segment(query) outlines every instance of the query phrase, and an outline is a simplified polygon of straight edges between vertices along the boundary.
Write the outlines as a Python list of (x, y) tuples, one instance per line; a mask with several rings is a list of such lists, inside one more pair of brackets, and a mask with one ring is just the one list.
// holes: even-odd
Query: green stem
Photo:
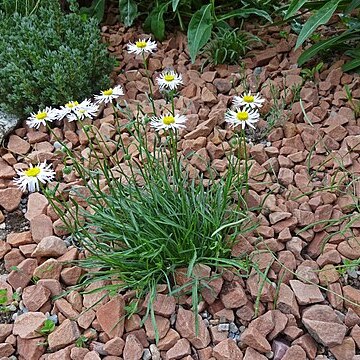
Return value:
[(152, 107), (153, 111), (153, 115), (156, 116), (156, 112), (155, 108), (153, 91), (152, 87), (151, 80), (148, 68), (147, 63), (144, 52), (143, 51), (142, 55), (144, 66), (148, 82), (150, 95), (149, 97)]

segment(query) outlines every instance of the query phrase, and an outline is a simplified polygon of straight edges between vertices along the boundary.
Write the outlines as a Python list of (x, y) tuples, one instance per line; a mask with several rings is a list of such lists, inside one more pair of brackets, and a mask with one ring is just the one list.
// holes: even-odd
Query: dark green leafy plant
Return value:
[(298, 12), (300, 10), (311, 11), (312, 13), (302, 28), (297, 39), (296, 48), (299, 48), (306, 40), (310, 39), (316, 29), (321, 25), (326, 24), (335, 13), (339, 14), (339, 18), (342, 24), (342, 28), (337, 31), (337, 35), (331, 37), (317, 42), (302, 53), (298, 60), (298, 65), (302, 65), (318, 54), (333, 49), (338, 49), (355, 59), (346, 63), (342, 68), (346, 71), (360, 69), (360, 49), (359, 45), (360, 33), (360, 21), (358, 17), (360, 6), (360, 1), (356, 0), (341, 0), (319, 1), (293, 0), (289, 6), (284, 19), (292, 19), (300, 15)]
[(0, 11), (3, 11), (5, 14), (10, 15), (14, 14), (15, 12), (26, 16), (30, 15), (36, 12), (39, 7), (39, 5), (45, 0), (0, 0)]
[(266, 1), (266, 6), (263, 7), (262, 1), (239, 1), (231, 0), (224, 4), (216, 5), (214, 1), (208, 1), (202, 0), (198, 1), (184, 0), (162, 0), (152, 1), (144, 0), (140, 1), (128, 0), (119, 0), (119, 4), (120, 18), (126, 26), (131, 26), (136, 18), (142, 14), (146, 14), (144, 25), (145, 29), (153, 33), (158, 40), (163, 40), (165, 36), (166, 23), (178, 23), (180, 27), (183, 31), (187, 31), (189, 49), (192, 62), (194, 61), (198, 53), (209, 42), (213, 30), (225, 21), (232, 18), (237, 19), (243, 19), (252, 16), (258, 16), (271, 22), (271, 15), (263, 8), (271, 9), (270, 0)]
[(215, 65), (222, 64), (239, 64), (243, 56), (250, 50), (253, 43), (261, 40), (249, 33), (235, 29), (232, 30), (227, 27), (225, 28), (219, 28), (217, 32), (214, 32), (212, 38), (205, 48), (205, 53), (211, 63)]
[(90, 96), (109, 85), (109, 76), (115, 61), (109, 57), (105, 45), (101, 43), (101, 36), (95, 19), (83, 19), (77, 14), (64, 15), (61, 11), (57, 0), (50, 2), (48, 6), (39, 8), (36, 15), (22, 16), (16, 14), (9, 16), (0, 12), (0, 61), (2, 65), (0, 69), (0, 107), (9, 113), (24, 116), (37, 109), (46, 106), (54, 106), (63, 104), (74, 98), (81, 99)]
[(99, 23), (101, 22), (104, 16), (105, 12), (105, 0), (92, 0), (90, 6), (79, 6), (78, 1), (76, 0), (66, 0), (69, 5), (70, 11), (77, 13), (85, 20), (91, 17), (94, 17), (98, 22)]

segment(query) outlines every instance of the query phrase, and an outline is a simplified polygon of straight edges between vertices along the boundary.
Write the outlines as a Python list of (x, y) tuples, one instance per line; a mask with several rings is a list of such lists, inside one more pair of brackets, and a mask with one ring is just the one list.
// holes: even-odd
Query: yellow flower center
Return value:
[(168, 82), (170, 82), (174, 80), (175, 78), (175, 76), (171, 74), (167, 74), (164, 76), (164, 80)]
[(79, 109), (79, 113), (84, 114), (85, 113), (85, 109)]
[(34, 168), (29, 168), (29, 169), (24, 171), (25, 175), (29, 177), (35, 177), (40, 173), (41, 169), (38, 167), (32, 167)]
[(103, 91), (103, 95), (109, 96), (113, 94), (113, 89), (110, 88), (110, 89)]
[(45, 119), (47, 116), (47, 112), (43, 111), (44, 112), (39, 112), (39, 113), (35, 115), (35, 118), (40, 121), (41, 120)]
[(137, 47), (142, 49), (146, 47), (147, 44), (146, 41), (138, 41), (135, 43), (136, 47)]
[(239, 111), (241, 112), (238, 112), (236, 116), (239, 121), (244, 121), (248, 120), (249, 117), (248, 112), (244, 111)]
[(80, 104), (76, 101), (71, 101), (67, 103), (66, 102), (65, 107), (70, 108), (72, 108)]
[(164, 116), (163, 118), (163, 122), (165, 125), (169, 125), (175, 123), (175, 118), (173, 116), (169, 115), (170, 116)]
[(248, 103), (250, 103), (254, 102), (254, 96), (250, 95), (245, 95), (243, 98), (244, 101)]

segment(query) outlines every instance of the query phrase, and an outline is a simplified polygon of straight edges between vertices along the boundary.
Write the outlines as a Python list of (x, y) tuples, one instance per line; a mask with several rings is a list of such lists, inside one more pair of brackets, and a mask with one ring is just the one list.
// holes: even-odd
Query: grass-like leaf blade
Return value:
[(218, 21), (223, 21), (230, 18), (237, 17), (247, 17), (251, 15), (255, 15), (264, 18), (270, 22), (272, 22), (272, 20), (270, 16), (266, 11), (257, 9), (255, 8), (248, 8), (244, 9), (238, 9), (227, 13), (222, 16), (218, 17)]
[(187, 34), (188, 39), (188, 43), (191, 60), (194, 63), (196, 56), (201, 48), (207, 43), (211, 36), (212, 27), (213, 27), (212, 21), (211, 8), (211, 4), (202, 6), (199, 10), (195, 12), (190, 21)]
[(307, 1), (308, 0), (293, 0), (289, 6), (284, 18), (286, 20), (293, 16)]

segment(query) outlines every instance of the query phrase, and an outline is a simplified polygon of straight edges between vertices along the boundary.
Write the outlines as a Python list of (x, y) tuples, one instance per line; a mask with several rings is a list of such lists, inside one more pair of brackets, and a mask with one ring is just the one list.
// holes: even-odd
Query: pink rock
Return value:
[(16, 176), (16, 172), (14, 171), (13, 167), (8, 165), (3, 159), (0, 159), (0, 179), (12, 179)]
[(41, 345), (40, 344), (45, 341), (45, 338), (25, 339), (20, 338), (22, 337), (17, 337), (17, 350), (19, 358), (19, 360), (29, 360), (27, 359), (35, 360), (39, 360), (42, 355), (44, 354), (46, 349), (45, 346)]
[(60, 326), (53, 331), (48, 337), (48, 342), (49, 350), (56, 351), (69, 345), (76, 341), (80, 336), (81, 334), (76, 322), (72, 321), (66, 318), (60, 325)]
[(13, 334), (19, 336), (24, 339), (30, 339), (40, 337), (41, 335), (39, 332), (46, 319), (46, 317), (43, 313), (39, 312), (29, 312), (18, 316), (15, 320), (13, 330)]
[(283, 283), (281, 283), (279, 292), (278, 296), (277, 305), (278, 309), (284, 313), (288, 314), (292, 314), (298, 318), (300, 317), (299, 310), (299, 308), (293, 292), (290, 288), (290, 287)]
[(76, 285), (83, 271), (80, 267), (76, 266), (71, 266), (73, 267), (66, 268), (62, 270), (60, 275), (61, 279), (64, 284), (69, 286), (74, 285)]
[(241, 335), (240, 340), (245, 344), (249, 346), (262, 353), (266, 353), (270, 351), (271, 351), (271, 347), (269, 343), (263, 335), (254, 327), (250, 328), (247, 328)]
[(16, 233), (12, 233), (8, 234), (6, 240), (11, 246), (15, 247), (19, 247), (20, 245), (24, 245), (33, 243), (32, 237), (30, 231), (24, 231), (26, 232)]
[(318, 286), (310, 284), (304, 284), (303, 282), (296, 280), (290, 280), (290, 285), (294, 293), (299, 304), (300, 305), (307, 305), (324, 301), (324, 298)]
[(3, 359), (3, 357), (7, 357), (11, 356), (14, 352), (15, 350), (11, 344), (7, 343), (0, 343), (0, 355)]
[(103, 348), (105, 352), (107, 352), (108, 355), (120, 356), (122, 355), (125, 344), (124, 340), (118, 337), (116, 337), (106, 342), (106, 343)]
[(130, 334), (126, 339), (123, 354), (123, 359), (126, 360), (139, 360), (142, 358), (143, 350), (143, 346), (137, 338), (136, 336)]
[(285, 168), (280, 168), (278, 175), (278, 179), (281, 185), (287, 186), (293, 183), (294, 177), (294, 173), (292, 170)]
[(182, 359), (183, 358), (187, 355), (191, 354), (190, 344), (188, 340), (183, 338), (178, 341), (173, 347), (166, 352), (166, 356), (165, 359), (168, 360)]
[(273, 311), (269, 311), (255, 319), (250, 323), (248, 327), (250, 328), (254, 327), (255, 328), (265, 337), (273, 330), (275, 325), (274, 320), (274, 315)]
[(83, 360), (85, 356), (89, 351), (87, 348), (82, 348), (74, 347), (73, 349), (72, 347), (70, 354), (71, 360)]
[[(159, 339), (161, 339), (166, 335), (169, 330), (170, 326), (170, 322), (167, 318), (156, 315), (155, 316), (155, 320)], [(144, 323), (146, 334), (148, 339), (151, 340), (155, 340), (156, 336), (156, 332), (152, 322), (152, 320), (150, 316), (148, 316)]]
[(271, 310), (272, 314), (273, 312), (274, 325), (275, 323), (273, 330), (268, 334), (267, 338), (270, 340), (271, 340), (277, 337), (285, 328), (288, 322), (288, 317), (279, 310)]
[(330, 346), (330, 347), (342, 344), (345, 334), (347, 330), (346, 326), (341, 322), (333, 310), (329, 306), (323, 305), (312, 305), (306, 309), (303, 313), (302, 321), (304, 325), (314, 339), (319, 342), (325, 346)]
[(46, 303), (49, 298), (51, 294), (50, 290), (49, 290), (43, 286), (38, 284), (30, 286), (29, 286), (24, 289), (22, 295), (22, 299), (24, 303), (24, 304), (29, 311), (33, 311), (33, 312), (38, 310)]
[(355, 344), (354, 340), (350, 337), (345, 337), (342, 343), (342, 344), (335, 346), (330, 348), (331, 353), (334, 355), (337, 360), (353, 360), (353, 359), (355, 355)]
[(122, 296), (116, 296), (108, 302), (100, 307), (96, 312), (96, 317), (101, 327), (110, 338), (118, 337), (122, 337), (124, 330), (125, 303), (125, 302)]
[(22, 195), (22, 191), (20, 189), (16, 188), (8, 188), (6, 189), (0, 189), (0, 206), (4, 208), (6, 211), (11, 212), (17, 209), (19, 206), (21, 199)]
[(12, 332), (13, 328), (13, 324), (0, 324), (0, 343), (4, 342), (4, 341)]
[(173, 347), (179, 340), (180, 338), (180, 336), (178, 332), (171, 328), (170, 328), (166, 336), (161, 339), (160, 340), (157, 347), (161, 351), (166, 351)]
[(175, 327), (181, 336), (189, 340), (192, 345), (197, 349), (205, 348), (210, 342), (210, 335), (208, 330), (203, 320), (199, 314), (198, 317), (198, 330), (196, 333), (195, 320), (195, 316), (192, 311), (186, 310), (179, 306), (176, 323)]
[(345, 301), (345, 307), (349, 309), (351, 308), (359, 317), (360, 315), (360, 307), (356, 305), (356, 304), (360, 305), (360, 290), (357, 289), (349, 285), (342, 287), (344, 298), (349, 300), (351, 301)]
[(27, 211), (25, 214), (25, 218), (29, 220), (29, 221), (35, 217), (39, 215), (46, 214), (46, 210), (48, 205), (48, 201), (45, 196), (37, 192), (36, 192), (29, 194), (27, 206)]
[(17, 267), (17, 270), (12, 270), (8, 276), (7, 280), (10, 285), (15, 289), (19, 288), (19, 287), (23, 288), (27, 286), (29, 283), (35, 270), (37, 265), (37, 261), (34, 259), (26, 259), (20, 263)]
[(23, 155), (27, 153), (30, 149), (30, 144), (26, 141), (24, 140), (20, 137), (16, 135), (12, 135), (9, 137), (9, 141), (7, 146), (10, 151), (16, 154), (20, 154)]
[(293, 359), (300, 360), (307, 360), (305, 351), (298, 345), (293, 345), (287, 350), (282, 360), (295, 360)]
[(235, 341), (231, 339), (227, 339), (222, 341), (213, 348), (213, 356), (218, 360), (241, 360), (243, 359), (243, 355), (240, 349), (237, 345)]
[(85, 356), (84, 359), (85, 360), (101, 360), (101, 359), (97, 352), (93, 351), (88, 352)]
[(88, 309), (78, 316), (77, 321), (78, 325), (82, 328), (84, 329), (88, 329), (95, 318), (96, 316), (95, 311), (91, 310), (93, 309)]
[[(153, 308), (156, 315), (159, 315), (165, 317), (169, 317), (173, 314), (175, 313), (175, 307), (176, 305), (175, 298), (172, 296), (161, 294), (157, 294), (155, 299), (153, 303)], [(145, 300), (146, 305), (149, 299), (149, 296), (147, 296)]]
[(0, 259), (3, 259), (6, 254), (11, 250), (11, 245), (6, 242), (2, 240), (0, 240)]
[(340, 254), (349, 259), (358, 259), (360, 256), (360, 237), (350, 237), (350, 238), (343, 241), (338, 245), (337, 250), (338, 250)]
[(43, 263), (34, 270), (33, 276), (34, 276), (40, 279), (52, 279), (59, 280), (62, 267), (61, 263), (56, 260), (57, 259), (50, 258)]
[(67, 300), (63, 298), (59, 298), (61, 299), (57, 299), (54, 303), (55, 307), (67, 318), (72, 320), (76, 320), (78, 318), (79, 314)]
[(247, 303), (248, 300), (245, 292), (241, 284), (242, 283), (236, 282), (238, 281), (234, 281), (230, 283), (226, 283), (223, 287), (220, 297), (225, 307), (229, 309), (235, 308), (239, 308)]
[(266, 356), (263, 355), (258, 352), (252, 348), (250, 347), (249, 346), (246, 350), (245, 355), (243, 359), (246, 360), (267, 360)]
[(58, 257), (66, 253), (67, 249), (65, 242), (61, 239), (55, 236), (47, 236), (42, 239), (37, 245), (36, 249), (34, 251), (31, 256), (34, 257)]
[(313, 359), (315, 358), (317, 351), (317, 344), (309, 334), (305, 334), (294, 341), (293, 342), (292, 344), (301, 346), (306, 353), (308, 357), (308, 358)]
[(33, 240), (37, 243), (39, 243), (43, 238), (54, 235), (53, 234), (53, 226), (51, 218), (44, 214), (42, 214), (32, 218), (30, 221), (30, 227), (33, 238)]
[(107, 295), (107, 291), (105, 290), (100, 290), (96, 291), (97, 289), (101, 289), (108, 284), (104, 281), (98, 281), (91, 284), (85, 289), (85, 293), (83, 296), (83, 304), (85, 308), (90, 308), (90, 307), (94, 310), (95, 310), (107, 302), (108, 302), (109, 299)]
[(62, 287), (59, 281), (54, 279), (41, 279), (36, 283), (40, 285), (41, 285), (50, 290), (51, 294), (51, 296), (55, 296), (59, 295), (62, 291)]
[(274, 354), (274, 360), (282, 360), (282, 359), (289, 348), (289, 346), (283, 341), (278, 340), (274, 340), (272, 344), (272, 350)]

